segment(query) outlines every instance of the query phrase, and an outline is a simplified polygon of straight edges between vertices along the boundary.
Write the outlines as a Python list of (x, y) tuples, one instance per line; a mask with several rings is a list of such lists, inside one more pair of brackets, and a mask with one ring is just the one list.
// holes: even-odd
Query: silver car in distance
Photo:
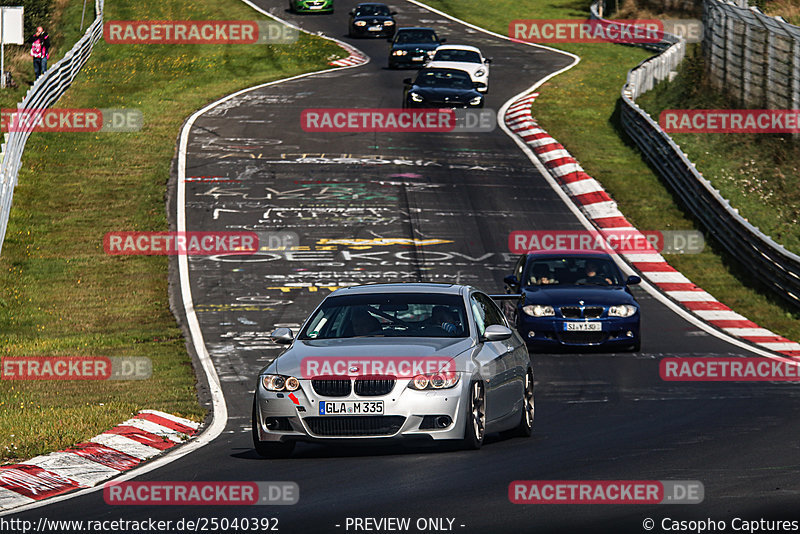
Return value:
[(297, 441), (330, 442), (356, 441), (380, 444), (394, 439), (459, 440), (465, 448), (479, 449), (487, 433), (498, 432), (529, 437), (534, 417), (533, 373), (527, 347), (492, 298), (470, 286), (421, 283), (364, 285), (337, 290), (324, 299), (295, 337), (289, 328), (279, 328), (272, 333), (273, 340), (290, 346), (259, 374), (254, 396), (252, 427), (255, 450), (263, 457), (289, 457)]

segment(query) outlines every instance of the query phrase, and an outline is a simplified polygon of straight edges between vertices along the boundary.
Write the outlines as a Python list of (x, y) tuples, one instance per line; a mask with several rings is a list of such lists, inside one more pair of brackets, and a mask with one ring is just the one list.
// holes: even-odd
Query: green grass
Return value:
[[(303, 34), (296, 45), (110, 45), (100, 41), (83, 71), (57, 107), (69, 108), (127, 107), (143, 111), (144, 127), (140, 133), (35, 133), (28, 142), (0, 263), (0, 356), (106, 355), (151, 357), (154, 372), (151, 380), (123, 382), (0, 382), (0, 454), (6, 463), (72, 445), (121, 422), (142, 408), (158, 409), (199, 420), (205, 415), (197, 400), (194, 375), (181, 333), (169, 309), (167, 285), (168, 263), (166, 257), (106, 256), (101, 245), (105, 232), (121, 230), (159, 231), (168, 229), (163, 196), (181, 123), (195, 110), (227, 93), (263, 82), (325, 67), (330, 58), (346, 55), (336, 44)], [(238, 20), (262, 18), (238, 0), (218, 0), (214, 2), (115, 0), (106, 4), (106, 20), (153, 19), (157, 20), (214, 19)], [(60, 22), (64, 43), (77, 41), (82, 0), (70, 0)]]
[[(628, 70), (652, 54), (637, 48), (608, 44), (558, 44), (557, 48), (579, 55), (582, 61), (572, 69), (552, 79), (539, 88), (540, 95), (533, 106), (533, 113), (540, 125), (571, 152), (589, 174), (601, 182), (629, 220), (641, 230), (667, 230), (702, 229), (655, 173), (642, 159), (639, 152), (621, 129), (619, 121), (619, 95)], [(735, 310), (759, 324), (791, 339), (800, 340), (800, 313), (791, 308), (745, 271), (714, 242), (708, 241), (707, 249), (700, 254), (667, 256), (668, 261), (698, 285)], [(532, 0), (522, 3), (511, 0), (496, 0), (490, 3), (479, 0), (429, 0), (430, 5), (479, 26), (507, 35), (509, 22), (516, 19), (558, 19), (585, 18), (589, 12), (590, 0)], [(761, 163), (757, 168), (762, 169), (769, 163)], [(720, 152), (725, 158), (731, 154)]]
[[(706, 178), (710, 180), (743, 216), (769, 236), (795, 253), (800, 253), (800, 171), (800, 144), (792, 141), (791, 136), (779, 134), (690, 134), (674, 133), (670, 136), (678, 143)], [(681, 66), (678, 76), (671, 82), (664, 82), (638, 100), (640, 104), (656, 121), (662, 111), (668, 109), (741, 109), (739, 105), (716, 92), (703, 80), (704, 65), (699, 46), (695, 46)]]

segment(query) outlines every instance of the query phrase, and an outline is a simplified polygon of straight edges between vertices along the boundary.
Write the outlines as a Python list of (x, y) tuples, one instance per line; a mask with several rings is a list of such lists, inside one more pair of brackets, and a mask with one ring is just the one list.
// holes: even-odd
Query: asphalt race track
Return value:
[[(284, 231), (298, 234), (299, 250), (243, 256), (190, 257), (191, 291), (203, 338), (221, 380), (229, 416), (226, 429), (215, 441), (136, 480), (221, 480), (294, 481), (301, 487), (298, 505), (242, 507), (108, 506), (99, 491), (11, 516), (28, 519), (158, 519), (271, 516), (279, 518), (280, 533), (344, 533), (347, 517), (452, 517), (455, 532), (643, 532), (644, 518), (731, 520), (735, 517), (799, 519), (797, 481), (800, 474), (800, 394), (795, 386), (776, 383), (682, 383), (661, 381), (657, 365), (665, 356), (750, 356), (754, 355), (687, 322), (643, 290), (635, 289), (643, 310), (641, 353), (535, 354), (536, 417), (532, 439), (489, 437), (480, 452), (428, 447), (327, 447), (302, 443), (288, 460), (263, 460), (253, 452), (250, 431), (252, 393), (258, 371), (280, 353), (267, 334), (278, 325), (297, 326), (334, 286), (383, 281), (465, 282), (491, 293), (500, 292), (514, 262), (506, 241), (513, 230), (579, 230), (582, 225), (517, 146), (499, 127), (491, 133), (307, 133), (300, 129), (300, 111), (309, 108), (400, 108), (403, 80), (415, 72), (386, 70), (386, 41), (347, 39), (347, 12), (357, 1), (338, 0), (333, 16), (295, 16), (285, 12), (285, 1), (255, 0), (259, 6), (312, 32), (321, 32), (353, 44), (372, 59), (367, 65), (309, 76), (247, 92), (206, 112), (193, 124), (189, 141), (186, 176), (222, 177), (220, 183), (186, 183), (186, 230), (252, 230), (264, 238)], [(397, 2), (399, 26), (433, 26), (449, 43), (475, 44), (493, 61), (487, 107), (495, 110), (540, 79), (572, 62), (565, 55), (492, 37), (410, 4)], [(699, 480), (705, 487), (705, 501), (692, 505), (517, 505), (509, 503), (508, 486), (514, 480)], [(177, 214), (173, 193), (170, 216)]]

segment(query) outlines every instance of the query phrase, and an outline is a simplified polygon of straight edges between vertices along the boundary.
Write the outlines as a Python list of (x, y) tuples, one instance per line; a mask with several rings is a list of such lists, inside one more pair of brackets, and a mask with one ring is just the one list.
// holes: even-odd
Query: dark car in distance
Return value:
[(419, 71), (415, 80), (408, 78), (404, 80), (405, 85), (403, 107), (408, 108), (482, 108), (484, 104), (484, 95), (476, 90), (476, 86), (467, 72), (455, 69), (433, 68), (426, 68)]
[(396, 22), (393, 16), (398, 13), (391, 11), (387, 5), (380, 3), (360, 3), (354, 9), (350, 11), (349, 32), (349, 37), (386, 37), (391, 38), (394, 34), (396, 30)]
[(588, 250), (567, 250), (563, 251), (543, 251), (526, 254), (519, 258), (512, 274), (504, 278), (508, 290), (524, 295), (516, 305), (506, 305), (506, 312), (530, 348), (540, 349), (591, 347), (639, 351), (641, 346), (639, 305), (628, 287), (641, 282), (638, 276), (625, 277), (609, 255), (604, 252)]
[(399, 28), (393, 39), (388, 39), (392, 44), (389, 52), (388, 69), (396, 69), (402, 67), (422, 67), (433, 55), (437, 47), (447, 39), (440, 39), (432, 28), (420, 27)]

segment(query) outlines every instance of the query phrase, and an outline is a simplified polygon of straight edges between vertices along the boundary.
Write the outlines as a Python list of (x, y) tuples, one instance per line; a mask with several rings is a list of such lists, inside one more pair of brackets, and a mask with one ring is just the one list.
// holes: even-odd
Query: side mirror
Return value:
[(486, 86), (485, 85), (483, 82), (482, 82), (473, 82), (473, 88), (478, 89)]
[(395, 11), (392, 11), (390, 12), (392, 16), (396, 15), (399, 13)]
[(632, 275), (627, 278), (625, 285), (635, 285), (641, 283), (641, 279), (640, 277), (635, 275)]
[(404, 84), (407, 85), (412, 85), (413, 83), (411, 78), (405, 78), (403, 81)]
[(275, 329), (270, 335), (270, 337), (276, 344), (291, 344), (294, 339), (293, 333), (291, 329), (283, 327)]
[(496, 341), (503, 341), (509, 339), (512, 335), (512, 331), (508, 327), (501, 325), (489, 325), (486, 329), (483, 335), (483, 340), (492, 342)]
[(492, 62), (493, 61), (489, 58), (485, 58), (484, 61), (485, 64), (491, 64)]
[(355, 9), (351, 9), (349, 12), (350, 15), (354, 15), (355, 13)]
[(520, 285), (520, 283), (516, 276), (512, 274), (513, 275), (509, 275), (504, 278), (504, 282), (509, 286), (513, 288), (521, 286)]
[(394, 42), (393, 41), (393, 38), (392, 37), (388, 37), (386, 41), (390, 43)]
[(439, 39), (439, 41), (440, 44), (446, 42), (447, 40), (446, 38), (443, 38)]

